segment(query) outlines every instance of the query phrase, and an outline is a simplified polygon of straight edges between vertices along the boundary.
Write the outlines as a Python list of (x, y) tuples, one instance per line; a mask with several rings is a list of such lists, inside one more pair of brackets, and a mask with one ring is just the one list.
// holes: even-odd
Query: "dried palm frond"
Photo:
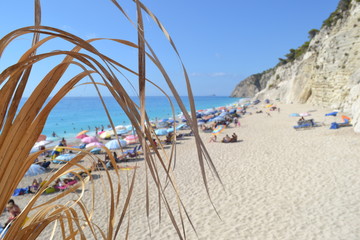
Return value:
[[(8, 67), (0, 73), (0, 164), (0, 191), (2, 195), (0, 202), (0, 208), (4, 209), (7, 202), (30, 166), (43, 151), (32, 154), (28, 154), (43, 129), (48, 116), (57, 103), (76, 87), (83, 85), (82, 80), (88, 78), (96, 89), (103, 104), (114, 132), (115, 128), (98, 87), (106, 87), (117, 102), (131, 122), (139, 138), (144, 151), (146, 182), (146, 216), (150, 214), (149, 203), (150, 179), (154, 181), (159, 200), (158, 205), (159, 213), (164, 206), (180, 239), (185, 239), (184, 214), (193, 226), (179, 194), (171, 165), (174, 158), (174, 144), (169, 155), (164, 149), (157, 149), (152, 141), (147, 143), (146, 139), (152, 139), (153, 131), (146, 112), (146, 84), (150, 84), (163, 90), (146, 77), (145, 59), (147, 58), (154, 63), (162, 74), (173, 96), (186, 117), (195, 136), (195, 140), (202, 177), (207, 192), (210, 198), (207, 181), (205, 160), (215, 176), (220, 180), (214, 165), (198, 133), (193, 97), (189, 79), (185, 68), (170, 36), (155, 15), (140, 2), (136, 0), (137, 19), (136, 26), (138, 37), (137, 44), (125, 40), (100, 38), (87, 40), (82, 39), (68, 32), (55, 28), (41, 25), (40, 0), (35, 0), (35, 26), (20, 28), (9, 33), (0, 40), (0, 57), (10, 44), (23, 35), (33, 34), (33, 45), (22, 55), (18, 62)], [(129, 210), (136, 179), (136, 169), (128, 180), (128, 184), (125, 188), (121, 183), (121, 173), (115, 168), (115, 175), (105, 171), (106, 183), (103, 184), (108, 203), (106, 228), (102, 227), (93, 222), (95, 211), (95, 195), (99, 190), (95, 188), (91, 173), (94, 169), (93, 165), (97, 157), (82, 149), (78, 155), (50, 176), (12, 224), (3, 239), (36, 239), (46, 227), (53, 227), (51, 239), (58, 228), (63, 239), (73, 239), (77, 236), (84, 240), (89, 233), (92, 239), (115, 239), (124, 228), (125, 220), (127, 216), (126, 238), (129, 232), (130, 216)], [(181, 61), (191, 107), (191, 115), (189, 115), (166, 71), (146, 39), (142, 17), (143, 11), (151, 17), (163, 32)], [(127, 47), (136, 48), (138, 53), (138, 67), (136, 71), (101, 53), (92, 42), (109, 40)], [(23, 105), (19, 107), (26, 87), (32, 76), (33, 67), (45, 60), (63, 55), (63, 60), (57, 65), (49, 67), (47, 74), (43, 77)], [(71, 172), (79, 179), (79, 183), (43, 203), (39, 200), (43, 192), (60, 177)], [(140, 105), (135, 104), (121, 83), (123, 79), (118, 77), (118, 73), (124, 78), (123, 71), (133, 75), (138, 79)], [(58, 39), (74, 45), (73, 49), (38, 53), (44, 44)], [(61, 80), (71, 66), (77, 66), (81, 71), (62, 84)], [(176, 207), (172, 206), (165, 192), (170, 191), (167, 183), (170, 183), (171, 191), (176, 195)], [(113, 0), (114, 5), (132, 22), (118, 2)], [(109, 150), (104, 148), (115, 167), (116, 163)], [(83, 199), (85, 195), (91, 199), (91, 204), (84, 203)], [(98, 75), (102, 82), (95, 81), (93, 75)], [(88, 176), (83, 178), (79, 172), (84, 172)], [(69, 194), (77, 193), (76, 198)], [(155, 154), (149, 154), (152, 148)], [(179, 212), (179, 218), (174, 215)], [(65, 148), (69, 150), (76, 150), (71, 148)], [(162, 176), (166, 177), (164, 183)]]

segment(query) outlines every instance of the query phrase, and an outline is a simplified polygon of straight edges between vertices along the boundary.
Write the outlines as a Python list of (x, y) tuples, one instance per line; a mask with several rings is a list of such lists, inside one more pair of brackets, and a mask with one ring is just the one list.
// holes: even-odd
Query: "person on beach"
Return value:
[(18, 205), (16, 205), (13, 199), (10, 199), (8, 202), (7, 206), (6, 204), (6, 209), (9, 213), (9, 217), (7, 221), (4, 225), (5, 225), (5, 227), (13, 221), (21, 212), (21, 211)]
[(65, 146), (66, 147), (67, 146), (67, 142), (66, 142), (65, 138), (62, 138), (61, 142), (59, 143), (63, 144), (60, 146)]
[(227, 143), (230, 142), (231, 139), (227, 133), (226, 135), (222, 140), (223, 143)]
[(217, 138), (217, 137), (218, 136), (214, 135), (210, 137), (209, 143), (212, 142), (216, 142)]
[(238, 118), (234, 117), (236, 118), (233, 119), (234, 127), (236, 127), (238, 122)]
[(231, 138), (230, 141), (231, 142), (237, 142), (237, 135), (234, 133), (233, 133)]

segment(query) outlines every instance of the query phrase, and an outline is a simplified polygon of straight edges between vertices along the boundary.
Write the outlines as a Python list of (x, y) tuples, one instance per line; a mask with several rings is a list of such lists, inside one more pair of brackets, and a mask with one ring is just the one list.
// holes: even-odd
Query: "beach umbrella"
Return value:
[(81, 139), (89, 136), (85, 134), (80, 134), (82, 135), (77, 135), (76, 137), (77, 139)]
[(174, 130), (174, 128), (168, 128), (167, 131), (169, 133), (173, 132)]
[(225, 118), (220, 116), (216, 117), (210, 120), (210, 121), (219, 122), (225, 121)]
[(46, 140), (51, 141), (57, 141), (61, 139), (58, 137), (47, 137)]
[(25, 176), (34, 176), (45, 173), (46, 171), (46, 169), (37, 164), (32, 164), (28, 170), (25, 174)]
[(45, 140), (46, 140), (47, 136), (46, 138), (46, 135), (41, 134), (38, 138), (37, 141), (38, 142)]
[(225, 129), (224, 125), (220, 125), (214, 129), (212, 133), (214, 135), (216, 135), (220, 133)]
[(105, 132), (103, 129), (102, 131), (100, 131), (96, 134), (100, 135)]
[(204, 119), (200, 119), (199, 121), (198, 119), (198, 124), (204, 123), (203, 124), (207, 122), (208, 121)]
[(299, 117), (301, 116), (297, 113), (292, 113), (288, 116), (295, 117)]
[(200, 118), (204, 115), (202, 113), (196, 112), (196, 118)]
[(49, 144), (53, 142), (52, 141), (44, 140), (36, 143), (35, 143), (33, 147), (35, 148), (35, 147), (39, 148), (40, 146), (44, 146)]
[(91, 137), (86, 137), (80, 140), (84, 143), (88, 143), (86, 144), (93, 142), (98, 142), (98, 139), (96, 137), (90, 136)]
[(118, 135), (120, 135), (128, 133), (130, 131), (127, 129), (123, 129), (119, 130), (115, 133)]
[[(113, 139), (115, 140), (112, 140), (106, 143), (105, 145), (108, 149), (113, 150), (120, 149), (120, 147), (119, 143), (117, 139)], [(127, 142), (124, 140), (120, 139), (119, 142), (120, 140), (121, 147), (125, 147), (127, 146)]]
[(138, 143), (138, 136), (136, 135), (128, 135), (125, 139), (125, 141), (129, 144), (133, 144)]
[(87, 133), (88, 131), (89, 130), (84, 130), (80, 132), (75, 136), (77, 136), (82, 135)]
[(188, 126), (185, 124), (181, 124), (177, 126), (176, 129), (176, 130), (180, 130), (185, 128)]
[(95, 147), (100, 148), (105, 145), (99, 142), (93, 142), (88, 144), (87, 144), (85, 148), (87, 149), (90, 148), (94, 148)]
[(173, 119), (169, 119), (167, 122), (172, 124), (172, 123), (176, 122), (177, 124), (179, 121)]
[(53, 163), (60, 164), (64, 164), (69, 161), (73, 159), (77, 154), (73, 154), (67, 153), (69, 154), (64, 154), (57, 156), (53, 162)]
[(107, 138), (111, 138), (111, 136), (113, 132), (114, 131), (106, 131), (102, 133), (102, 135), (101, 133), (99, 137), (103, 139)]
[(229, 114), (232, 114), (236, 113), (236, 109), (233, 109), (229, 111)]
[(32, 150), (31, 148), (30, 153), (34, 153), (39, 151), (41, 150), (37, 147), (32, 147)]
[(156, 131), (155, 129), (155, 134), (159, 136), (164, 136), (168, 134), (168, 133), (166, 129), (157, 129)]
[(167, 122), (159, 122), (156, 124), (157, 128), (165, 128), (169, 126), (169, 123)]
[(126, 126), (123, 125), (119, 125), (114, 128), (117, 130), (122, 130), (126, 129)]

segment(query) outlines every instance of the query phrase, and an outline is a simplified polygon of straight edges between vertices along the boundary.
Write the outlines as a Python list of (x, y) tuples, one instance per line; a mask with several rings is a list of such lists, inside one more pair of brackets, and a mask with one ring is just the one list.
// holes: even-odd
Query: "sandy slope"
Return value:
[[(323, 117), (328, 110), (323, 110), (304, 105), (280, 105), (281, 112), (271, 112), (271, 117), (264, 114), (254, 114), (258, 110), (265, 110), (261, 107), (249, 110), (254, 113), (240, 119), (241, 127), (232, 127), (227, 129), (218, 136), (221, 137), (234, 132), (238, 135), (241, 142), (225, 144), (218, 142), (209, 144), (210, 133), (200, 133), (219, 172), (223, 186), (207, 170), (211, 198), (218, 213), (213, 209), (207, 195), (202, 181), (193, 138), (189, 138), (179, 141), (176, 147), (177, 153), (175, 175), (178, 189), (200, 239), (311, 239), (358, 239), (360, 235), (360, 179), (358, 175), (360, 164), (360, 145), (359, 136), (353, 132), (351, 128), (343, 128), (336, 130), (329, 130), (329, 123), (335, 120), (340, 121), (340, 117)], [(131, 211), (130, 239), (151, 239), (145, 209), (145, 165), (141, 159), (138, 163), (136, 188), (134, 192)], [(151, 190), (151, 212), (149, 220), (152, 239), (177, 239), (176, 233), (170, 222), (165, 209), (161, 211), (162, 218), (159, 224), (158, 215), (157, 191)], [(303, 112), (313, 110), (311, 118), (327, 125), (307, 130), (295, 131), (292, 127), (298, 119), (289, 117), (291, 112)], [(101, 226), (107, 226), (104, 200), (106, 196), (99, 190), (96, 195), (96, 222)], [(189, 223), (185, 221), (188, 239), (196, 239), (196, 235)], [(31, 196), (14, 197), (20, 208), (24, 206)], [(104, 172), (94, 172), (97, 178), (94, 182), (98, 188), (105, 184), (100, 176)], [(166, 191), (170, 203), (176, 206), (176, 200), (169, 186)], [(121, 171), (121, 178), (125, 187), (127, 175), (131, 176), (132, 171)], [(50, 229), (39, 238), (45, 240)], [(120, 234), (124, 237), (125, 229), (121, 228)], [(42, 202), (51, 196), (44, 196)], [(127, 165), (135, 165), (134, 161)], [(22, 184), (31, 179), (25, 179)], [(85, 198), (88, 203), (90, 198)], [(127, 192), (124, 186), (123, 192)]]

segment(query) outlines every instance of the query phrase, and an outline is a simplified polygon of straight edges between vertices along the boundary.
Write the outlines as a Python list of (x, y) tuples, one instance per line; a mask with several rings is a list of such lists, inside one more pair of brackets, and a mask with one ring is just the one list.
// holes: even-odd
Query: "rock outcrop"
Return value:
[[(340, 110), (349, 114), (353, 119), (354, 130), (360, 133), (360, 4), (357, 0), (347, 1), (341, 0), (337, 9), (324, 24), (320, 31), (312, 38), (303, 54), (281, 65), (280, 64), (269, 71), (249, 77), (237, 85), (231, 96), (236, 97), (253, 97), (261, 100), (266, 98), (273, 99), (280, 99), (281, 102), (288, 103), (307, 103)], [(346, 10), (341, 9), (343, 2), (349, 2)]]

